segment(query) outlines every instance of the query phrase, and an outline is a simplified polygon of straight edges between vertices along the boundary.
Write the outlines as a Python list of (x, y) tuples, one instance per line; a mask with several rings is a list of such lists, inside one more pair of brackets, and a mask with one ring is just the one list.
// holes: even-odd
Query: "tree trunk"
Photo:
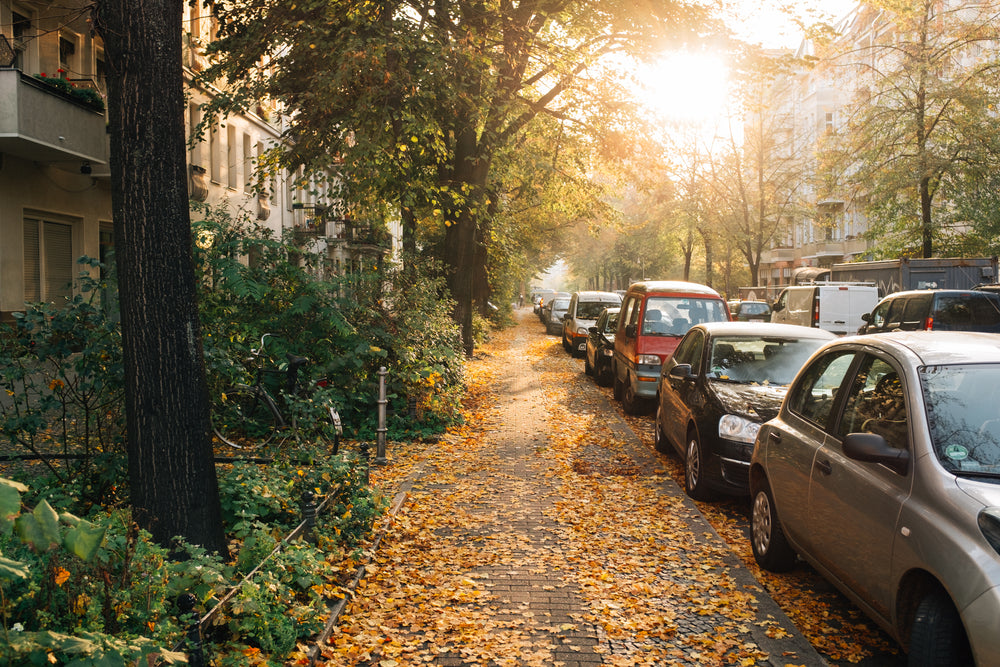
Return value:
[(185, 103), (181, 62), (182, 0), (97, 0), (94, 24), (103, 38), (108, 69), (113, 214), (120, 297), (125, 376), (127, 445), (131, 500), (135, 520), (163, 546), (172, 546), (175, 535), (215, 553), (227, 553), (210, 436), (210, 419), (192, 256), (184, 129)]
[(933, 239), (932, 216), (932, 197), (930, 193), (930, 178), (925, 176), (920, 180), (919, 189), (921, 212), (922, 258), (929, 258), (933, 257)]

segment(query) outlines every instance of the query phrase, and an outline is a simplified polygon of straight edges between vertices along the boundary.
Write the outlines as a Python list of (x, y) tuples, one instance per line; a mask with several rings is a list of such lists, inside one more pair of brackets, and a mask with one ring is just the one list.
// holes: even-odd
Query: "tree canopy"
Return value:
[[(218, 63), (204, 74), (207, 81), (226, 79), (228, 92), (217, 99), (220, 111), (251, 107), (264, 95), (279, 99), (290, 113), (289, 146), (277, 165), (332, 171), (343, 176), (349, 209), (359, 211), (375, 200), (398, 205), (409, 243), (415, 246), (420, 234), (437, 235), (467, 352), (471, 352), (473, 308), (485, 306), (491, 290), (487, 269), (495, 216), (511, 204), (503, 195), (505, 180), (498, 173), (541, 118), (560, 120), (562, 134), (586, 137), (597, 156), (609, 161), (626, 155), (635, 137), (624, 64), (631, 59), (649, 57), (669, 47), (706, 40), (715, 28), (703, 6), (670, 0), (586, 2), (581, 0), (535, 0), (488, 2), (481, 0), (392, 1), (316, 0), (293, 3), (261, 0), (217, 4), (219, 40), (211, 46)], [(543, 146), (553, 164), (562, 164), (558, 140)]]

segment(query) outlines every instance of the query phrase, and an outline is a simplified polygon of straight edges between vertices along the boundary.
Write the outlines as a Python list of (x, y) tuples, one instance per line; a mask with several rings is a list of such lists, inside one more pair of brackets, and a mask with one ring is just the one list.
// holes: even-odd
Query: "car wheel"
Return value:
[(586, 375), (590, 376), (594, 376), (594, 370), (590, 363), (589, 355), (585, 354), (584, 357), (584, 371)]
[(639, 415), (644, 411), (645, 405), (644, 401), (636, 396), (632, 383), (630, 382), (624, 384), (622, 401), (624, 410), (628, 415)]
[(654, 447), (656, 451), (666, 453), (668, 450), (667, 443), (662, 430), (661, 421), (662, 407), (658, 407), (656, 413), (654, 425)]
[(968, 639), (958, 612), (946, 592), (939, 588), (934, 588), (923, 597), (917, 607), (911, 629), (908, 664), (912, 667), (960, 667), (974, 664)]
[(610, 363), (606, 361), (602, 363), (599, 358), (595, 361), (594, 374), (595, 378), (598, 385), (604, 387), (611, 386), (612, 382), (612, 368)]
[(685, 456), (685, 491), (693, 499), (702, 501), (711, 499), (712, 494), (708, 488), (705, 479), (705, 462), (703, 452), (697, 434), (692, 430), (688, 435)]
[(786, 540), (776, 513), (772, 492), (765, 480), (762, 487), (756, 490), (752, 503), (751, 528), (751, 542), (754, 558), (761, 567), (772, 572), (787, 572), (795, 566), (796, 554)]
[(572, 347), (571, 343), (567, 342), (564, 330), (562, 337), (562, 343), (565, 351), (572, 354)]
[(624, 391), (624, 384), (618, 376), (616, 368), (611, 372), (613, 372), (613, 396), (615, 400), (619, 401), (623, 401)]

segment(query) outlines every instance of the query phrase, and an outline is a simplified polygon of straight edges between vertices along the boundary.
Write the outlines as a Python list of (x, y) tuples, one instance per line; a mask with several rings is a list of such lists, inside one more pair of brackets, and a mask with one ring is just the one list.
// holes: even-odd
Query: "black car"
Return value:
[(891, 331), (942, 330), (977, 331), (991, 333), (1000, 333), (1000, 295), (991, 291), (975, 289), (971, 290), (910, 290), (893, 293), (882, 299), (871, 312), (861, 316), (865, 323), (858, 330), (857, 334), (870, 334)]
[(662, 369), (655, 426), (655, 447), (664, 452), (669, 445), (683, 458), (685, 465), (685, 491), (695, 500), (707, 500), (719, 493), (744, 496), (749, 493), (748, 472), (755, 439), (761, 424), (777, 415), (789, 383), (813, 352), (837, 336), (824, 330), (787, 324), (720, 322), (702, 324), (691, 328)]
[(765, 302), (758, 301), (743, 301), (730, 308), (733, 321), (745, 321), (770, 322), (771, 307)]
[(620, 308), (614, 307), (612, 308), (604, 308), (598, 317), (595, 326), (589, 327), (585, 355), (585, 373), (594, 377), (599, 386), (610, 386), (613, 379), (611, 364), (614, 356), (614, 342)]

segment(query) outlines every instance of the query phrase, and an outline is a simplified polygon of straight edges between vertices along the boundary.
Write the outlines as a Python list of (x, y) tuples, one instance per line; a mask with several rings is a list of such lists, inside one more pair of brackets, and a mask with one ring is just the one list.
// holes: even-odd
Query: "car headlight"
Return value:
[(722, 417), (719, 422), (719, 436), (726, 439), (744, 443), (753, 444), (759, 431), (761, 424), (736, 415), (728, 414)]
[(635, 363), (642, 365), (660, 365), (660, 358), (656, 355), (643, 354), (638, 356)]
[(993, 507), (984, 509), (979, 513), (977, 521), (980, 529), (984, 537), (998, 554), (1000, 554), (1000, 508)]
[(587, 327), (584, 327), (580, 326), (582, 327), (578, 327), (576, 333), (580, 335), (586, 336), (590, 333)]

